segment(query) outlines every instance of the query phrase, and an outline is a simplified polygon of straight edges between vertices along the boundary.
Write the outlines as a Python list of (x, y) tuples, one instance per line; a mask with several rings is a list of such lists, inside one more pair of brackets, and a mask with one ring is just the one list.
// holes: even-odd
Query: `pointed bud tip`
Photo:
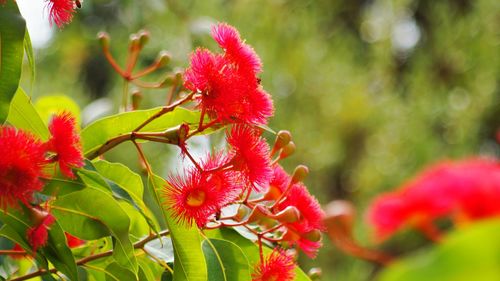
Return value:
[(170, 62), (171, 56), (169, 52), (165, 51), (161, 51), (158, 55), (157, 60), (158, 67), (161, 67), (166, 65)]
[(296, 146), (293, 141), (290, 141), (287, 145), (283, 147), (279, 157), (281, 159), (287, 158), (288, 157), (294, 153), (296, 149)]
[(110, 37), (109, 34), (103, 31), (102, 31), (98, 33), (97, 37), (102, 47), (106, 49), (109, 48), (110, 41)]
[(303, 165), (298, 165), (295, 169), (292, 176), (292, 183), (302, 182), (308, 175), (309, 173), (309, 169), (307, 166)]
[(289, 223), (293, 223), (299, 221), (301, 216), (300, 212), (296, 207), (292, 206), (289, 206), (275, 215), (275, 219), (281, 222)]
[(308, 277), (313, 281), (318, 281), (320, 280), (322, 276), (322, 272), (321, 268), (315, 267), (317, 268), (311, 268), (308, 273)]
[(138, 32), (139, 42), (141, 47), (142, 47), (147, 44), (150, 38), (150, 33), (146, 30), (141, 30)]

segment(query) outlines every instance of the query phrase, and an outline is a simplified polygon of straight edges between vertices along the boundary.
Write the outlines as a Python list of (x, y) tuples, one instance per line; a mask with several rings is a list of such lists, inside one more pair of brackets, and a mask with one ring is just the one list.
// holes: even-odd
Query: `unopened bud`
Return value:
[(130, 50), (135, 50), (140, 48), (140, 37), (136, 34), (132, 34), (129, 39), (130, 43)]
[(249, 213), (249, 209), (243, 205), (240, 205), (240, 206), (237, 211), (236, 215), (234, 217), (235, 220), (238, 221), (242, 221)]
[(167, 51), (161, 51), (158, 55), (157, 59), (156, 59), (158, 67), (162, 67), (166, 65), (170, 62), (171, 56)]
[(175, 74), (175, 79), (177, 82), (182, 81), (182, 76), (183, 76), (181, 71), (176, 71)]
[(179, 143), (184, 143), (188, 137), (190, 128), (188, 124), (184, 123), (180, 125), (178, 133)]
[(352, 232), (354, 224), (355, 216), (355, 210), (354, 206), (350, 202), (343, 200), (335, 200), (328, 204), (325, 211), (326, 215), (324, 222), (328, 230), (329, 236), (334, 237), (340, 235), (340, 233), (349, 237), (352, 237)]
[(278, 187), (271, 185), (270, 184), (269, 188), (265, 194), (263, 199), (264, 201), (268, 201), (273, 200), (273, 201), (277, 200), (280, 196), (282, 192), (281, 191)]
[(108, 49), (110, 44), (110, 38), (109, 34), (103, 31), (102, 31), (98, 33), (97, 37), (100, 43), (102, 48), (104, 49)]
[(47, 210), (36, 207), (33, 207), (29, 209), (29, 215), (33, 225), (38, 225), (42, 224), (46, 217), (50, 215), (50, 214)]
[(292, 206), (288, 206), (283, 210), (277, 213), (274, 217), (277, 220), (284, 223), (292, 223), (296, 222), (300, 220), (300, 212), (296, 207)]
[(292, 137), (290, 132), (285, 130), (282, 130), (277, 133), (277, 134), (274, 145), (272, 149), (271, 156), (272, 156), (278, 151), (285, 146), (291, 141)]
[(257, 205), (252, 211), (247, 219), (249, 223), (256, 222), (266, 218), (269, 213), (268, 210), (266, 210), (264, 206), (260, 205)]
[(140, 30), (138, 33), (139, 39), (139, 43), (141, 48), (148, 43), (148, 42), (150, 38), (150, 33), (148, 31), (144, 30)]
[(295, 169), (292, 176), (292, 184), (299, 183), (297, 182), (302, 182), (307, 176), (309, 174), (309, 170), (307, 166), (303, 165), (298, 165)]
[(290, 141), (287, 145), (283, 147), (281, 152), (279, 158), (282, 159), (286, 158), (294, 153), (296, 149), (296, 146), (293, 141)]
[(308, 277), (312, 280), (310, 281), (316, 281), (320, 280), (322, 276), (322, 272), (321, 268), (317, 268), (311, 268), (308, 273)]
[(139, 89), (134, 89), (131, 96), (132, 102), (132, 110), (137, 110), (140, 106), (141, 100), (142, 102), (143, 96)]
[(321, 241), (322, 238), (321, 231), (320, 231), (316, 229), (302, 235), (304, 238), (308, 240), (313, 242), (317, 242)]

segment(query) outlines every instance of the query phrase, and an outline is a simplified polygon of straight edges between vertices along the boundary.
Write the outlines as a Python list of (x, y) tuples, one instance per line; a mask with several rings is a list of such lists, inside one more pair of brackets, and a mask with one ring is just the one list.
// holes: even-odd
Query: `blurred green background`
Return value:
[[(145, 28), (151, 33), (151, 39), (140, 58), (139, 66), (148, 66), (162, 49), (169, 50), (173, 60), (166, 69), (181, 69), (187, 66), (189, 53), (199, 45), (218, 50), (209, 35), (210, 25), (221, 20), (235, 26), (263, 59), (262, 85), (273, 96), (276, 112), (269, 126), (275, 130), (286, 129), (291, 131), (298, 149), (295, 155), (283, 163), (290, 171), (296, 164), (305, 163), (312, 171), (306, 183), (323, 205), (334, 199), (352, 200), (358, 209), (356, 235), (362, 244), (372, 245), (372, 234), (365, 221), (364, 214), (371, 199), (380, 192), (392, 189), (427, 164), (442, 158), (461, 158), (476, 154), (500, 156), (500, 148), (495, 138), (500, 126), (500, 2), (496, 0), (413, 0), (232, 0), (206, 1), (142, 0), (138, 1), (86, 0), (72, 23), (61, 30), (32, 31), (32, 37), (41, 37), (35, 42), (37, 66), (36, 80), (32, 84), (27, 78), (23, 83), (35, 100), (44, 95), (63, 94), (71, 96), (83, 110), (83, 122), (100, 111), (114, 113), (121, 96), (122, 82), (105, 61), (95, 38), (98, 31), (104, 30), (111, 34), (112, 52), (120, 63), (124, 63), (129, 34)], [(346, 256), (326, 240), (316, 260), (300, 259), (305, 271), (312, 267), (322, 267), (324, 280), (371, 280), (377, 269), (373, 264)], [(175, 154), (162, 146), (148, 145), (146, 149), (157, 164), (156, 169), (164, 175), (174, 168), (168, 157)], [(399, 252), (419, 244), (418, 237), (398, 237), (387, 249)], [(144, 107), (163, 104), (166, 90), (143, 91), (145, 98)], [(136, 157), (125, 146), (110, 156), (113, 160), (126, 162), (137, 168)], [(97, 99), (102, 102), (86, 108), (88, 104)], [(29, 19), (27, 8), (23, 7), (22, 13)], [(161, 76), (153, 75), (149, 80), (156, 81)]]

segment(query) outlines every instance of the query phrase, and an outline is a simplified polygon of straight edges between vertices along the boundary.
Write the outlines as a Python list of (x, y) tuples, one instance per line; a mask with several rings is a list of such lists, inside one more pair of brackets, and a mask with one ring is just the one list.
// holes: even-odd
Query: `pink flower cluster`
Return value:
[(389, 236), (406, 225), (410, 225), (420, 229), (424, 230), (436, 220), (446, 217), (461, 221), (466, 220), (476, 220), (500, 215), (500, 167), (500, 163), (496, 160), (490, 159), (474, 158), (460, 161), (446, 161), (433, 165), (402, 186), (399, 190), (382, 195), (374, 200), (369, 212), (369, 220), (374, 225), (378, 238), (384, 238)]
[[(31, 133), (8, 126), (0, 126), (0, 171), (0, 204), (3, 209), (10, 207), (17, 207), (20, 202), (30, 209), (34, 193), (41, 191), (44, 185), (43, 179), (51, 178), (47, 171), (51, 163), (56, 163), (64, 175), (69, 178), (76, 178), (71, 169), (81, 167), (83, 163), (80, 140), (76, 130), (75, 119), (68, 113), (61, 113), (53, 117), (49, 125), (50, 138), (47, 142), (43, 142)], [(27, 231), (28, 240), (32, 246), (34, 251), (39, 247), (44, 245), (47, 239), (47, 228), (55, 221), (51, 214), (47, 214), (35, 222), (33, 226)]]
[[(261, 62), (254, 50), (241, 39), (235, 28), (223, 23), (215, 26), (212, 30), (212, 36), (222, 49), (223, 53), (213, 53), (206, 49), (198, 49), (192, 54), (190, 67), (184, 73), (185, 87), (195, 93), (195, 98), (202, 113), (198, 131), (202, 131), (212, 126), (231, 125), (226, 132), (227, 149), (209, 154), (197, 161), (189, 153), (186, 144), (181, 144), (182, 152), (190, 158), (195, 166), (187, 169), (180, 175), (170, 177), (165, 192), (166, 204), (178, 221), (190, 226), (194, 223), (200, 228), (209, 228), (239, 226), (245, 227), (262, 239), (286, 246), (297, 246), (313, 258), (321, 245), (321, 233), (324, 229), (322, 222), (324, 215), (319, 204), (302, 183), (286, 173), (277, 162), (282, 158), (272, 159), (273, 155), (286, 145), (271, 150), (257, 126), (266, 124), (268, 119), (273, 113), (272, 99), (263, 89), (257, 76), (261, 71)], [(252, 280), (293, 280), (294, 260), (284, 251), (275, 250), (257, 265)], [(224, 219), (222, 209), (231, 205), (237, 206), (239, 215)], [(207, 124), (203, 124), (206, 114), (210, 119)]]

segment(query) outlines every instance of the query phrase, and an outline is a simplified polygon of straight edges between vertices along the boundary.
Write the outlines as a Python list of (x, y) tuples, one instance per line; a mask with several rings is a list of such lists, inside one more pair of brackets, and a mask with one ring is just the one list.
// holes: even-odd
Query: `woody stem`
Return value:
[[(44, 269), (40, 269), (36, 271), (10, 280), (11, 281), (18, 281), (27, 280), (39, 276), (49, 273), (51, 274), (55, 274), (59, 271), (55, 268), (53, 268), (48, 270)], [(110, 256), (113, 254), (113, 250), (107, 250), (109, 251), (99, 253), (85, 257), (76, 261), (76, 265), (79, 266), (84, 265), (89, 262), (102, 258)], [(149, 242), (157, 238), (158, 236), (154, 234), (150, 234), (150, 235), (134, 244), (134, 249), (141, 249)], [(169, 230), (164, 230), (159, 233), (159, 236), (166, 236), (170, 234)]]

